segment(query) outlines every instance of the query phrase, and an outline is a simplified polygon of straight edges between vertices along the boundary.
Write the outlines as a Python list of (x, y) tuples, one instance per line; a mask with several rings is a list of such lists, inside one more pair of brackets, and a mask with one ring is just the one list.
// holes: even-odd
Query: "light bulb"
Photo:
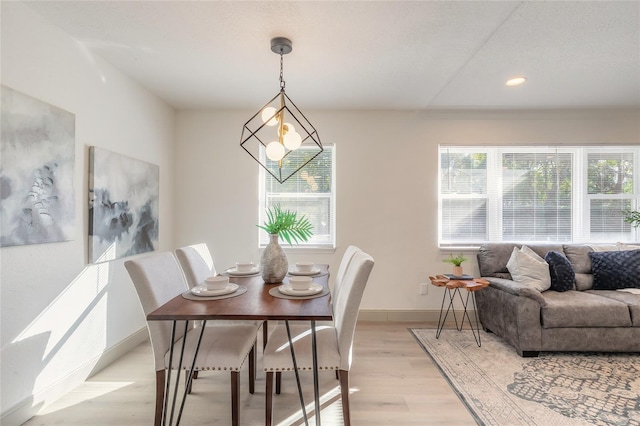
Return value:
[(277, 115), (273, 116), (276, 112), (276, 108), (272, 107), (268, 107), (264, 108), (261, 114), (262, 121), (265, 123), (269, 126), (273, 126), (277, 124), (278, 122)]
[(288, 131), (284, 136), (284, 145), (287, 149), (291, 150), (295, 150), (299, 148), (301, 144), (302, 140), (301, 135), (298, 133), (294, 131)]
[(269, 143), (266, 147), (266, 154), (269, 159), (273, 161), (277, 161), (281, 160), (284, 156), (285, 150), (284, 146), (277, 141), (274, 141)]

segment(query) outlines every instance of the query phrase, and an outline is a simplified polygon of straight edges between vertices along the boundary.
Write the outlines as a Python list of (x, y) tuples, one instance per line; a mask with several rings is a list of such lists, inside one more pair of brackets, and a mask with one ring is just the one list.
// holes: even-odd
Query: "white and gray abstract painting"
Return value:
[(0, 246), (10, 246), (68, 241), (72, 240), (75, 227), (75, 201), (74, 180), (75, 154), (75, 115), (2, 85), (0, 89), (1, 98), (0, 175)]
[(115, 153), (96, 147), (90, 147), (89, 172), (89, 234), (90, 262), (96, 263), (156, 250), (158, 243), (159, 193), (159, 170), (158, 166)]

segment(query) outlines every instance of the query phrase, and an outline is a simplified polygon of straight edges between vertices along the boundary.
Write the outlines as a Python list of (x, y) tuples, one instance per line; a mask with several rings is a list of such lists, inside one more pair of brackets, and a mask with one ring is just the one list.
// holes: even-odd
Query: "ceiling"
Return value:
[[(288, 2), (258, 1), (30, 1), (25, 4), (177, 109), (218, 108), (258, 108), (279, 91), (279, 57), (270, 50), (270, 38), (284, 35), (293, 41), (293, 52), (283, 58), (287, 94), (302, 109), (376, 109), (413, 110), (455, 108), (561, 108), (640, 106), (640, 1), (606, 1), (559, 1), (310, 1)], [(520, 87), (505, 87), (506, 78), (524, 74), (529, 80)]]

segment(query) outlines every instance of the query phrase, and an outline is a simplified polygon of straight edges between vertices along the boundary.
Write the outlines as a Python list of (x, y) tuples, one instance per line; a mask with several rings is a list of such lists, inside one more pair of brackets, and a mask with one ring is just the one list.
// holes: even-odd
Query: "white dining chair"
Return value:
[[(197, 286), (202, 284), (206, 278), (217, 275), (217, 273), (213, 259), (207, 245), (203, 242), (198, 244), (182, 247), (175, 250), (176, 256), (184, 273), (185, 277), (190, 288)], [(225, 320), (217, 321), (222, 324), (237, 324), (248, 323), (258, 327), (263, 326), (263, 346), (266, 345), (268, 331), (266, 321)]]
[(339, 267), (334, 280), (334, 284), (332, 294), (332, 300), (336, 299), (339, 293), (341, 288), (341, 284), (347, 269), (350, 264), (353, 257), (357, 252), (361, 252), (361, 249), (354, 245), (349, 245), (346, 249), (341, 260)]
[[(230, 371), (231, 382), (232, 425), (239, 425), (240, 372), (247, 357), (251, 359), (256, 339), (257, 326), (249, 324), (206, 326), (193, 371), (208, 370), (219, 370)], [(125, 266), (133, 282), (145, 315), (147, 315), (173, 298), (189, 289), (174, 255), (168, 251), (150, 255), (125, 262)], [(175, 328), (174, 346), (180, 349), (185, 341), (185, 351), (183, 357), (174, 356), (170, 364), (170, 355), (172, 326), (170, 321), (147, 321), (156, 372), (156, 390), (155, 425), (160, 425), (163, 417), (165, 394), (169, 388), (166, 377), (169, 369), (178, 370), (176, 380), (180, 379), (180, 370), (186, 370), (184, 376), (188, 375), (196, 348), (201, 327), (189, 327), (185, 330), (185, 323), (180, 320)], [(250, 380), (250, 391), (252, 394), (254, 385)]]
[[(349, 384), (348, 373), (351, 366), (353, 341), (359, 308), (368, 279), (374, 264), (373, 258), (364, 252), (360, 251), (353, 254), (351, 261), (346, 267), (344, 275), (340, 284), (341, 288), (333, 302), (333, 325), (322, 324), (316, 327), (317, 366), (319, 370), (337, 370), (340, 384), (344, 424), (350, 425), (349, 398)], [(272, 425), (273, 385), (273, 373), (294, 370), (287, 333), (286, 325), (279, 324), (274, 328), (263, 354), (263, 367), (266, 374), (266, 392), (265, 425)], [(313, 370), (311, 331), (308, 325), (291, 324), (290, 329), (298, 370), (307, 371)]]

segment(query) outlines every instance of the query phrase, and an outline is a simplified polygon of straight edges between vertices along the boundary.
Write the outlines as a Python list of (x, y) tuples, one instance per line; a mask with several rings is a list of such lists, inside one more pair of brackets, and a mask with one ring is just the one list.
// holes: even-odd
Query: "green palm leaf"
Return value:
[(299, 218), (297, 212), (282, 209), (280, 205), (276, 204), (272, 208), (268, 208), (266, 212), (267, 220), (261, 225), (256, 225), (261, 229), (265, 230), (268, 234), (276, 234), (289, 244), (292, 245), (292, 241), (296, 243), (305, 242), (313, 235), (312, 231), (313, 227), (309, 221), (304, 215)]

